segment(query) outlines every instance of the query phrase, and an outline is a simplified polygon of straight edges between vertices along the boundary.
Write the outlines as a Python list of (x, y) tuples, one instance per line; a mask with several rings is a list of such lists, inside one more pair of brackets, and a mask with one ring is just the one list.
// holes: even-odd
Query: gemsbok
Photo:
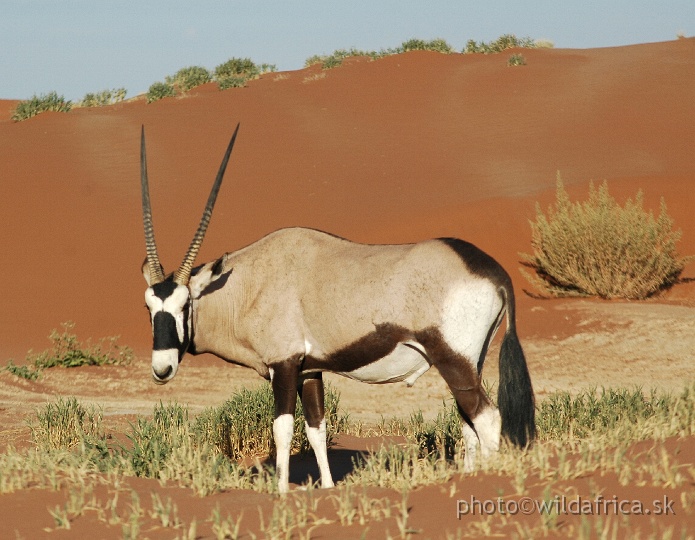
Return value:
[[(156, 384), (168, 383), (176, 374), (184, 354), (212, 353), (226, 361), (255, 369), (260, 376), (271, 381), (275, 405), (273, 428), (279, 491), (289, 490), (289, 458), (297, 394), (302, 401), (307, 436), (318, 462), (322, 487), (333, 487), (327, 455), (322, 372), (332, 372), (366, 383), (404, 382), (409, 386), (434, 365), (450, 388), (464, 422), (462, 432), (465, 447), (464, 468), (469, 471), (476, 465), (478, 442), (483, 460), (499, 449), (501, 433), (514, 444), (524, 447), (535, 438), (534, 396), (527, 366), (515, 327), (515, 299), (511, 279), (501, 265), (474, 245), (455, 238), (440, 238), (407, 245), (364, 245), (309, 228), (280, 229), (244, 248), (197, 267), (192, 267), (208, 226), (219, 189), (240, 126), (236, 127), (223, 159), (198, 228), (180, 267), (167, 277), (159, 261), (153, 230), (147, 173), (144, 126), (141, 137), (141, 188), (147, 256), (142, 268), (148, 287), (144, 296), (151, 316), (153, 338), (152, 375)], [(492, 404), (482, 386), (481, 375), (487, 350), (506, 313), (506, 330), (500, 348), (498, 410)]]

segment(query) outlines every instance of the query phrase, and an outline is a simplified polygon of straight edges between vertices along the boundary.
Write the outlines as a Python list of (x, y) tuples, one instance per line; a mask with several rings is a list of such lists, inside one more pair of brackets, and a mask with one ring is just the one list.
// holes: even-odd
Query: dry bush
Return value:
[(694, 257), (679, 257), (675, 246), (682, 234), (680, 230), (673, 230), (673, 220), (667, 213), (663, 198), (658, 218), (643, 209), (643, 196), (640, 190), (634, 201), (629, 198), (622, 208), (609, 193), (606, 181), (597, 189), (591, 183), (588, 200), (584, 202), (571, 202), (558, 174), (556, 202), (545, 215), (537, 204), (535, 223), (531, 221), (533, 255), (521, 254), (524, 260), (523, 264), (535, 270), (536, 276), (521, 271), (540, 291), (551, 296), (595, 296), (606, 298), (644, 299), (674, 284), (678, 279), (686, 264), (692, 261)]

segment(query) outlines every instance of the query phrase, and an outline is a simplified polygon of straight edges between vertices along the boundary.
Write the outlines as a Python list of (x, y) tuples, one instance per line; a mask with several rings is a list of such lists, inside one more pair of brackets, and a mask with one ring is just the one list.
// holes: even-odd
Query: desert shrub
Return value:
[(15, 365), (11, 359), (5, 367), (5, 370), (19, 377), (31, 380), (39, 378), (41, 371), (48, 368), (57, 367), (77, 367), (87, 365), (127, 365), (132, 361), (133, 353), (129, 347), (118, 345), (118, 337), (103, 338), (93, 345), (89, 340), (83, 344), (72, 331), (76, 325), (69, 321), (62, 324), (63, 332), (53, 329), (48, 337), (52, 343), (52, 347), (40, 353), (29, 352), (26, 357), (24, 365)]
[(405, 52), (417, 50), (422, 50), (433, 51), (448, 54), (455, 52), (453, 48), (446, 40), (439, 38), (427, 41), (419, 39), (411, 39), (402, 43), (400, 47), (396, 50), (399, 52)]
[(455, 51), (444, 39), (436, 39), (428, 41), (414, 38), (404, 42), (399, 47), (393, 48), (383, 49), (379, 51), (367, 51), (354, 48), (346, 49), (339, 49), (328, 55), (314, 55), (305, 60), (305, 67), (320, 63), (323, 69), (330, 69), (339, 66), (346, 58), (364, 56), (371, 58), (372, 60), (396, 54), (417, 50), (426, 50), (439, 52), (448, 54)]
[(175, 75), (166, 77), (165, 79), (166, 83), (182, 92), (185, 92), (191, 89), (211, 81), (212, 80), (212, 76), (206, 68), (199, 66), (191, 66), (180, 69)]
[[(263, 385), (253, 390), (243, 389), (234, 395), (220, 407), (208, 409), (199, 415), (194, 426), (194, 431), (199, 439), (214, 445), (221, 453), (234, 460), (249, 456), (269, 454), (274, 450), (272, 427), (274, 416), (274, 401), (270, 385)], [(327, 383), (325, 395), (325, 410), (327, 429), (327, 442), (329, 446), (334, 435), (344, 430), (348, 421), (347, 416), (339, 412), (339, 394)], [(307, 451), (310, 447), (304, 427), (304, 417), (301, 404), (298, 400), (295, 416), (294, 433), (292, 451)]]
[(493, 41), (487, 43), (482, 41), (477, 43), (475, 40), (469, 40), (462, 52), (467, 54), (476, 53), (491, 54), (498, 53), (510, 48), (536, 48), (536, 43), (532, 38), (528, 37), (519, 38), (512, 34), (505, 34)]
[(28, 380), (34, 380), (38, 379), (41, 371), (30, 365), (16, 365), (11, 358), (5, 367), (5, 370), (9, 372), (18, 377)]
[(126, 365), (130, 363), (133, 357), (133, 352), (129, 347), (117, 345), (118, 336), (104, 338), (94, 345), (87, 341), (84, 345), (79, 341), (76, 334), (71, 333), (76, 324), (69, 321), (62, 324), (63, 330), (61, 334), (55, 329), (50, 332), (49, 339), (53, 344), (52, 348), (38, 354), (27, 354), (27, 363), (33, 364), (35, 368), (40, 370), (55, 367), (77, 367), (87, 365), (101, 366), (106, 365)]
[(66, 399), (60, 398), (54, 403), (48, 403), (36, 412), (36, 420), (29, 425), (33, 442), (39, 449), (48, 450), (66, 449), (74, 447), (81, 443), (92, 442), (104, 437), (101, 425), (103, 417), (102, 411), (94, 407), (86, 407), (79, 403), (76, 398), (70, 397)]
[(534, 270), (536, 275), (523, 272), (529, 280), (544, 293), (553, 296), (596, 296), (604, 298), (644, 299), (674, 284), (691, 258), (677, 255), (676, 244), (682, 232), (673, 230), (673, 220), (669, 217), (663, 199), (658, 217), (644, 210), (642, 191), (638, 192), (635, 200), (629, 199), (622, 208), (610, 195), (606, 181), (597, 190), (591, 183), (588, 200), (582, 203), (571, 202), (558, 174), (555, 206), (550, 206), (546, 216), (537, 204), (535, 222), (531, 222), (533, 255), (522, 254), (524, 265)]
[(59, 95), (55, 92), (51, 92), (47, 94), (35, 95), (28, 100), (22, 101), (17, 105), (11, 117), (14, 122), (25, 120), (43, 112), (49, 111), (60, 112), (69, 112), (72, 107), (72, 102)]
[(508, 58), (507, 62), (507, 66), (513, 67), (526, 65), (526, 61), (524, 56), (521, 54), (513, 54)]
[(339, 49), (328, 55), (315, 55), (308, 58), (305, 62), (305, 67), (320, 63), (323, 69), (329, 69), (340, 66), (346, 58), (362, 56), (367, 56), (372, 58), (376, 58), (380, 56), (379, 52), (359, 50), (355, 48), (351, 48), (349, 49)]
[(214, 72), (214, 79), (218, 84), (221, 90), (233, 87), (243, 87), (248, 80), (256, 78), (264, 73), (276, 71), (276, 66), (271, 64), (262, 64), (258, 67), (250, 58), (238, 58), (234, 57), (217, 66)]
[(120, 102), (124, 100), (127, 93), (126, 88), (117, 88), (119, 89), (107, 90), (96, 93), (87, 93), (77, 106), (81, 107), (98, 107), (105, 106)]
[(174, 86), (170, 84), (165, 82), (155, 82), (150, 86), (146, 95), (146, 102), (151, 103), (157, 101), (166, 97), (172, 97), (175, 95), (175, 91)]

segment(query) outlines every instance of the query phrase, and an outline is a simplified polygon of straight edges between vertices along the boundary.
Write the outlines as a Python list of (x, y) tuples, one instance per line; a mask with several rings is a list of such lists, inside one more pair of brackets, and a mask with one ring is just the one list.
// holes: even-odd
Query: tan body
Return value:
[[(320, 359), (355, 342), (374, 331), (378, 324), (392, 324), (415, 332), (442, 325), (449, 316), (447, 300), (459, 287), (475, 288), (478, 294), (486, 289), (488, 303), (457, 307), (467, 319), (488, 316), (484, 330), (498, 318), (504, 303), (491, 284), (472, 274), (449, 247), (436, 240), (404, 245), (367, 245), (354, 243), (313, 229), (291, 228), (274, 232), (248, 247), (223, 256), (216, 275), (222, 276), (231, 271), (221, 294), (203, 294), (198, 300), (193, 292), (194, 336), (195, 352), (211, 352), (224, 359), (255, 369), (261, 376), (268, 377), (270, 367), (295, 355), (305, 355)], [(214, 281), (211, 271), (216, 261), (205, 265), (191, 277), (190, 290), (202, 292)], [(469, 358), (474, 368), (479, 359)]]

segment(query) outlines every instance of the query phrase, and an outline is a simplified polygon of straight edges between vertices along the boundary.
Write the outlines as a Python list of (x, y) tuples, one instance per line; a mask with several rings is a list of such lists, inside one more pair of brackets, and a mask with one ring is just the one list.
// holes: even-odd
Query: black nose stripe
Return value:
[(160, 350), (179, 349), (180, 345), (174, 316), (166, 312), (159, 312), (155, 314), (153, 321), (153, 350)]

